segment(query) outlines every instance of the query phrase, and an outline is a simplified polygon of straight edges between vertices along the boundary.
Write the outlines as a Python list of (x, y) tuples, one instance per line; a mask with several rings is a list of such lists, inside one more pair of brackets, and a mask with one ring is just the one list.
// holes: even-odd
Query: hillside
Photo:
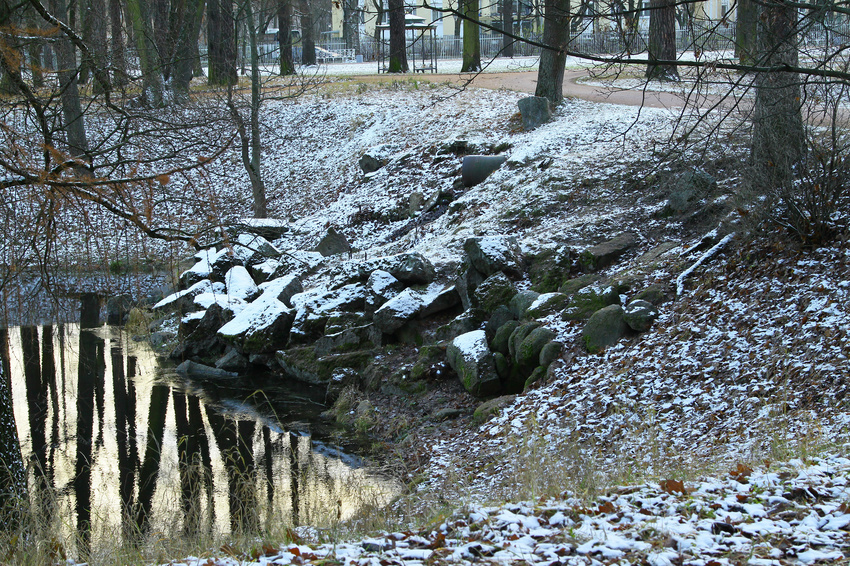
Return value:
[[(411, 492), (385, 515), (401, 532), (351, 544), (289, 546), (229, 557), (218, 553), (185, 563), (216, 564), (337, 562), (381, 564), (503, 562), (579, 564), (779, 564), (847, 561), (850, 518), (847, 385), (850, 282), (847, 241), (843, 235), (827, 247), (807, 248), (759, 221), (760, 211), (742, 198), (737, 139), (684, 154), (667, 152), (676, 112), (569, 100), (557, 109), (553, 121), (525, 132), (516, 110), (521, 93), (453, 88), (412, 79), (375, 87), (340, 81), (333, 93), (266, 105), (263, 125), (279, 137), (264, 157), (272, 211), (289, 222), (290, 231), (273, 243), (291, 256), (313, 250), (331, 227), (345, 238), (353, 251), (325, 259), (321, 268), (303, 274), (304, 304), (338, 287), (352, 264), (417, 252), (433, 264), (437, 281), (451, 283), (463, 268), (469, 238), (514, 236), (524, 260), (522, 272), (511, 279), (515, 294), (561, 292), (556, 302), (531, 314), (562, 347), (555, 360), (518, 394), (498, 398), (491, 413), (473, 411), (483, 400), (465, 392), (443, 358), (423, 354), (449, 319), (423, 325), (418, 338), (387, 342), (388, 372), (357, 389), (348, 403), (370, 402), (369, 433), (400, 456)], [(615, 343), (588, 354), (584, 332), (589, 314), (572, 316), (581, 289), (625, 306), (637, 298), (651, 298), (659, 314), (647, 331), (626, 330)], [(502, 154), (508, 161), (480, 185), (465, 188), (460, 181), (461, 160), (467, 154)], [(235, 166), (221, 171), (224, 190), (247, 194)], [(383, 163), (374, 172), (364, 173), (358, 162), (365, 152)], [(435, 363), (414, 377), (413, 370), (425, 360)], [(416, 516), (433, 522), (412, 532)], [(603, 255), (600, 246), (619, 244), (615, 253)]]

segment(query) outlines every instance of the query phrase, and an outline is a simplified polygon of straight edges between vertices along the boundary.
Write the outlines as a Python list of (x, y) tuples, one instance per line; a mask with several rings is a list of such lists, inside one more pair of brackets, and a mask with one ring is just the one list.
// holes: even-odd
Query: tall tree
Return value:
[(513, 25), (514, 7), (513, 0), (502, 0), (501, 11), (501, 28), (505, 35), (503, 35), (503, 40), (502, 55), (506, 57), (514, 57), (514, 46), (515, 40), (506, 34), (513, 34)]
[(164, 101), (164, 88), (161, 61), (157, 47), (155, 43), (149, 3), (145, 0), (127, 0), (127, 7), (136, 42), (136, 48), (142, 73), (143, 93), (142, 99), (146, 103), (156, 107), (161, 106)]
[(388, 0), (389, 32), (389, 57), (388, 72), (393, 73), (403, 73), (409, 70), (406, 51), (404, 0)]
[(650, 16), (648, 46), (648, 55), (649, 63), (646, 70), (646, 78), (653, 79), (675, 81), (679, 80), (677, 67), (675, 63), (668, 63), (660, 64), (655, 61), (676, 61), (676, 0), (650, 0)]
[(546, 0), (543, 36), (543, 42), (549, 48), (542, 50), (538, 70), (538, 80), (535, 95), (541, 97), (546, 97), (553, 104), (559, 104), (563, 98), (563, 84), (566, 61), (566, 50), (569, 39), (569, 25), (570, 21), (569, 12), (570, 0)]
[(464, 17), (463, 26), (463, 48), (461, 72), (476, 72), (481, 70), (480, 26), (478, 22), (480, 6), (480, 0), (462, 0), (462, 13)]
[(315, 22), (313, 14), (313, 8), (309, 0), (300, 0), (301, 29), (302, 55), (301, 61), (303, 65), (316, 65), (315, 38)]
[(11, 378), (9, 374), (10, 356), (7, 329), (0, 329), (0, 453), (3, 461), (0, 467), (0, 524), (4, 525), (8, 532), (12, 532), (18, 527), (20, 520), (19, 514), (27, 497), (27, 486), (25, 469), (20, 446), (12, 401)]
[(125, 55), (124, 34), (122, 21), (123, 19), (123, 3), (119, 0), (109, 0), (110, 28), (110, 58), (111, 80), (113, 85), (120, 86), (126, 84), (127, 80), (127, 69)]
[(209, 0), (207, 4), (208, 40), (209, 51), (208, 55), (209, 73), (208, 80), (211, 85), (227, 85), (236, 83), (237, 78), (236, 53), (236, 34), (232, 0)]
[[(88, 143), (85, 122), (79, 93), (77, 64), (74, 46), (67, 34), (58, 33), (55, 47), (59, 67), (58, 76), (61, 95), (62, 107), (68, 152), (74, 157), (84, 157), (88, 150)], [(69, 14), (68, 7), (65, 0), (53, 0), (53, 12), (59, 20), (67, 21)]]
[(735, 25), (736, 31), (735, 54), (742, 65), (752, 65), (755, 61), (757, 47), (756, 42), (759, 10), (757, 0), (738, 0), (737, 5)]
[(280, 74), (284, 76), (295, 74), (295, 67), (293, 58), (292, 39), (292, 12), (293, 14), (292, 0), (279, 0), (277, 5), (278, 27), (278, 38), (280, 53)]
[[(802, 120), (800, 78), (798, 72), (781, 71), (757, 73), (755, 80), (756, 95), (753, 112), (752, 159), (758, 178), (757, 183), (766, 189), (774, 189), (788, 184), (792, 178), (794, 164), (801, 158), (804, 148), (804, 125)], [(777, 69), (797, 67), (799, 62), (797, 28), (797, 8), (785, 0), (766, 0), (761, 5), (757, 32), (758, 62), (760, 66)]]

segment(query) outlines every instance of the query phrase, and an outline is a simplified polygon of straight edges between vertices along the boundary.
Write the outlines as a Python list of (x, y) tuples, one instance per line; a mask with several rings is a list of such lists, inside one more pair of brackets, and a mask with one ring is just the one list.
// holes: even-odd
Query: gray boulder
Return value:
[(238, 352), (235, 348), (231, 348), (219, 359), (215, 363), (216, 368), (230, 372), (243, 373), (249, 368), (249, 362), (247, 358)]
[(514, 315), (506, 305), (500, 305), (493, 311), (485, 326), (485, 331), (488, 339), (491, 343), (499, 329), (506, 323), (515, 319)]
[(219, 379), (232, 379), (238, 377), (237, 373), (227, 371), (217, 368), (194, 362), (190, 360), (186, 360), (177, 366), (174, 370), (179, 374), (188, 376)]
[(233, 247), (233, 254), (240, 259), (245, 266), (260, 263), (269, 259), (277, 258), (281, 255), (281, 251), (263, 237), (252, 234), (239, 234)]
[(531, 321), (518, 325), (516, 328), (511, 334), (508, 343), (509, 354), (513, 359), (517, 359), (519, 348), (525, 338), (536, 329), (541, 326), (539, 322), (535, 321)]
[(628, 331), (628, 326), (624, 319), (624, 309), (618, 305), (611, 305), (597, 311), (590, 317), (582, 331), (582, 337), (587, 351), (591, 353), (597, 353), (608, 347), (617, 343)]
[(452, 340), (458, 336), (481, 328), (481, 326), (486, 319), (486, 313), (478, 309), (468, 309), (447, 324), (437, 329), (436, 334), (436, 338), (441, 341)]
[(526, 310), (524, 316), (527, 318), (543, 318), (556, 313), (563, 311), (569, 302), (569, 297), (563, 293), (554, 292), (540, 295)]
[(547, 328), (541, 326), (531, 331), (522, 341), (519, 345), (516, 351), (516, 360), (522, 373), (527, 377), (539, 364), (540, 355), (544, 347), (557, 336), (555, 332)]
[(403, 291), (382, 305), (373, 315), (373, 325), (382, 332), (387, 334), (391, 334), (397, 331), (409, 321), (415, 318), (424, 305), (421, 296), (410, 288)]
[(277, 266), (267, 279), (276, 279), (288, 275), (292, 275), (302, 278), (315, 272), (325, 261), (324, 256), (320, 253), (315, 251), (287, 250), (282, 252), (280, 257), (277, 260)]
[(516, 288), (510, 279), (502, 272), (497, 272), (484, 280), (474, 291), (474, 304), (488, 313), (494, 312), (497, 307), (507, 305), (517, 292)]
[(238, 265), (230, 269), (225, 275), (225, 283), (227, 291), (227, 296), (250, 301), (259, 294), (259, 289), (248, 271), (244, 266)]
[(373, 313), (384, 304), (399, 293), (405, 287), (402, 283), (390, 273), (384, 270), (378, 269), (371, 273), (366, 283), (367, 293), (365, 308), (366, 312)]
[(491, 347), (494, 352), (498, 352), (506, 356), (510, 356), (510, 348), (509, 346), (510, 338), (513, 333), (521, 324), (515, 320), (510, 320), (501, 325), (495, 333), (493, 338), (491, 341)]
[(400, 281), (408, 285), (425, 284), (431, 283), (434, 280), (436, 271), (432, 263), (421, 254), (417, 252), (405, 253), (383, 258), (377, 259), (377, 268), (384, 269), (390, 273)]
[(319, 242), (314, 251), (319, 252), (322, 256), (327, 257), (350, 252), (351, 248), (349, 243), (346, 238), (333, 227), (329, 227), (326, 236)]
[(501, 387), (499, 378), (496, 372), (493, 356), (488, 347), (484, 330), (476, 330), (456, 337), (447, 348), (447, 359), (449, 364), (456, 372), (466, 390), (476, 396), (487, 396), (497, 394)]
[(630, 232), (620, 234), (611, 240), (606, 241), (590, 248), (580, 255), (579, 261), (585, 269), (592, 271), (595, 270), (600, 270), (611, 265), (624, 254), (629, 250), (638, 244), (640, 240), (638, 235)]
[(711, 175), (700, 169), (695, 169), (681, 174), (672, 184), (672, 188), (668, 198), (667, 207), (669, 211), (681, 214), (697, 208), (701, 201), (709, 196), (711, 192), (717, 188), (717, 180)]
[(453, 285), (434, 292), (426, 293), (422, 296), (423, 302), (423, 306), (418, 315), (419, 319), (424, 319), (447, 310), (457, 308), (461, 303), (461, 299), (456, 287)]
[(464, 250), (473, 266), (483, 275), (487, 277), (501, 271), (514, 280), (522, 277), (523, 269), (523, 256), (515, 236), (494, 236), (472, 237), (464, 242)]
[(292, 308), (293, 306), (291, 301), (293, 296), (303, 292), (303, 287), (299, 278), (294, 275), (289, 275), (265, 282), (258, 286), (264, 297), (273, 297), (282, 302), (288, 307)]
[(282, 302), (272, 297), (265, 297), (255, 301), (218, 330), (218, 336), (233, 346), (243, 354), (272, 353), (287, 343), (294, 316), (294, 311)]
[(624, 308), (624, 320), (632, 330), (639, 332), (644, 332), (648, 330), (659, 316), (659, 312), (655, 305), (645, 300), (633, 300)]
[(536, 301), (540, 294), (534, 291), (528, 290), (520, 291), (511, 299), (509, 305), (510, 309), (515, 318), (519, 319), (523, 318), (528, 308)]
[(467, 257), (459, 270), (458, 276), (455, 282), (455, 286), (461, 300), (462, 305), (465, 310), (472, 308), (474, 301), (474, 290), (483, 282), (486, 277), (473, 266)]
[(536, 128), (552, 119), (552, 113), (550, 103), (546, 97), (531, 96), (518, 100), (518, 106), (522, 119), (524, 130), (529, 131)]

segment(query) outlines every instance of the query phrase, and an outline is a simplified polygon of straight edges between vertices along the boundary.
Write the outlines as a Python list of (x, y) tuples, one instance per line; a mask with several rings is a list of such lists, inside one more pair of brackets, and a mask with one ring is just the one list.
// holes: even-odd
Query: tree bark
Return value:
[(236, 54), (237, 56), (235, 25), (231, 0), (209, 0), (207, 4), (208, 21), (209, 71), (208, 83), (212, 85), (226, 85), (235, 84), (237, 80)]
[(7, 329), (1, 329), (0, 334), (0, 391), (0, 452), (3, 456), (3, 462), (0, 466), (0, 521), (10, 534), (20, 523), (20, 511), (25, 507), (24, 503), (27, 497), (27, 482), (14, 413), (11, 386), (11, 377), (8, 372), (10, 367), (10, 356)]
[(462, 0), (463, 12), (465, 18), (463, 22), (463, 52), (461, 72), (477, 72), (481, 70), (480, 27), (478, 23), (480, 0)]
[[(794, 164), (802, 157), (804, 150), (804, 129), (801, 112), (801, 99), (800, 78), (797, 73), (785, 72), (762, 72), (755, 77), (756, 94), (753, 114), (752, 159), (758, 183), (764, 189), (774, 189), (788, 184), (792, 180)], [(787, 5), (781, 0), (767, 0), (761, 7), (758, 23), (757, 44), (759, 65), (769, 67), (798, 66), (797, 13), (796, 8)]]
[(563, 84), (566, 60), (566, 49), (569, 39), (569, 0), (546, 0), (543, 39), (543, 43), (553, 49), (542, 49), (538, 72), (538, 80), (535, 95), (541, 97), (546, 97), (553, 105), (561, 102), (563, 98)]
[[(66, 133), (66, 141), (69, 153), (75, 157), (84, 156), (88, 150), (87, 136), (77, 80), (77, 73), (78, 69), (74, 49), (70, 40), (63, 36), (60, 31), (60, 36), (55, 46), (59, 69), (58, 74), (63, 112), (63, 126)], [(68, 21), (68, 10), (64, 0), (55, 0), (53, 7), (53, 12), (58, 19)]]
[(280, 0), (277, 6), (278, 26), (278, 38), (280, 53), (280, 75), (285, 76), (295, 74), (295, 67), (293, 58), (292, 41), (292, 4), (291, 0)]
[(388, 0), (389, 30), (389, 59), (388, 72), (393, 73), (403, 73), (409, 70), (406, 52), (405, 21), (404, 0)]
[(164, 87), (159, 56), (156, 46), (153, 41), (153, 33), (147, 0), (128, 0), (127, 4), (135, 37), (142, 75), (143, 89), (143, 100), (153, 106), (162, 106), (164, 99)]
[(754, 65), (757, 47), (756, 43), (758, 19), (758, 5), (755, 0), (738, 0), (736, 15), (736, 35), (735, 54), (741, 65)]
[[(501, 27), (503, 32), (513, 34), (513, 17), (514, 7), (513, 0), (503, 0), (501, 17), (502, 15)], [(502, 55), (506, 57), (514, 57), (514, 40), (507, 35), (503, 35), (503, 42)]]
[(301, 34), (302, 50), (301, 61), (303, 65), (316, 65), (315, 40), (315, 23), (311, 6), (309, 0), (300, 0), (301, 24)]
[(653, 61), (676, 61), (676, 37), (675, 22), (676, 0), (651, 0), (650, 7), (650, 17), (648, 47), (648, 58), (651, 62), (647, 66), (646, 75), (647, 79), (655, 79), (673, 81), (679, 80), (676, 64), (658, 64)]
[(110, 40), (111, 78), (112, 84), (124, 86), (127, 82), (127, 69), (125, 55), (124, 34), (122, 22), (122, 14), (123, 12), (121, 0), (109, 0), (110, 26)]

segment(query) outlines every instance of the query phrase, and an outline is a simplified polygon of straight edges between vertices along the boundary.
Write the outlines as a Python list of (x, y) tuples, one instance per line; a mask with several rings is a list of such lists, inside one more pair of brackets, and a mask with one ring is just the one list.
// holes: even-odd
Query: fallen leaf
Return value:
[(671, 494), (679, 493), (686, 494), (686, 491), (683, 482), (678, 480), (663, 480), (660, 484), (661, 489), (665, 492)]

